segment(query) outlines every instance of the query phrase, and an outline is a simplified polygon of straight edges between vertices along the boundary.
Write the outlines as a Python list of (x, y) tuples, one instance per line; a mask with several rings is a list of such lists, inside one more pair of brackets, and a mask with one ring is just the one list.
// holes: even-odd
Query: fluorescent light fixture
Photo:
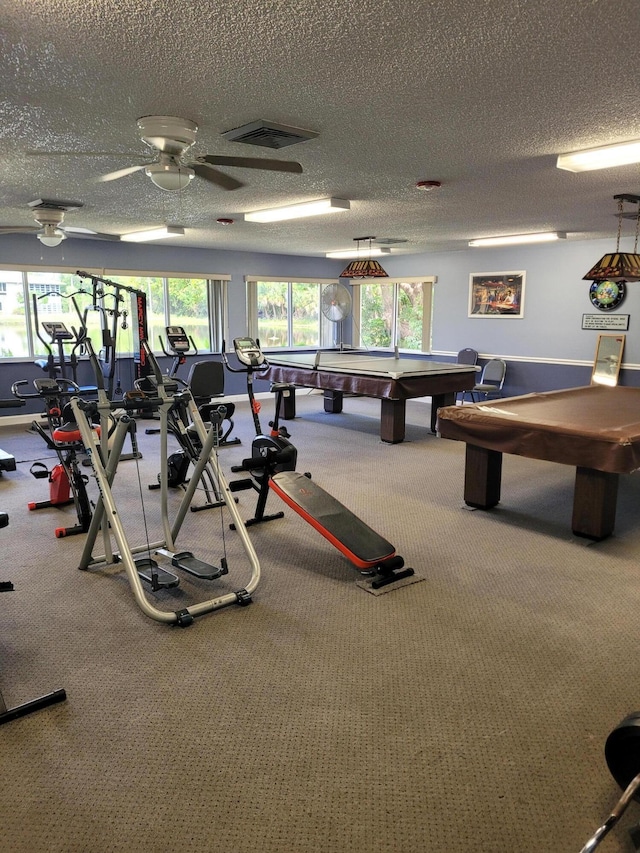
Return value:
[(308, 202), (276, 208), (260, 210), (244, 214), (244, 219), (248, 221), (261, 222), (272, 222), (345, 211), (350, 209), (350, 202), (347, 200), (331, 198), (326, 198)]
[(473, 247), (504, 246), (506, 245), (548, 242), (566, 238), (566, 233), (562, 232), (541, 232), (529, 234), (482, 238), (476, 239), (469, 241), (468, 246)]
[(341, 259), (377, 257), (383, 255), (387, 255), (391, 254), (391, 248), (375, 247), (373, 248), (363, 247), (362, 248), (331, 252), (327, 252), (325, 256), (328, 258)]
[(631, 164), (640, 162), (640, 139), (629, 142), (610, 145), (559, 155), (557, 159), (557, 168), (573, 172), (589, 171)]
[(143, 242), (156, 240), (176, 236), (183, 236), (185, 232), (184, 228), (179, 226), (164, 226), (158, 228), (121, 235), (120, 240), (127, 242)]

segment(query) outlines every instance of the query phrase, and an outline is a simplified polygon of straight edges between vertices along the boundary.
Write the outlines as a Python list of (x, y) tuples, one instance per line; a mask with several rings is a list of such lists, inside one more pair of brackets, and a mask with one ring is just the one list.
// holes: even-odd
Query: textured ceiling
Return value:
[[(462, 249), (472, 237), (553, 229), (566, 231), (571, 240), (615, 235), (614, 193), (640, 193), (640, 166), (574, 175), (554, 168), (557, 153), (640, 137), (640, 76), (637, 69), (640, 22), (639, 0), (275, 0), (188, 0), (46, 0), (3, 0), (0, 112), (3, 152), (0, 161), (0, 225), (33, 225), (27, 202), (36, 198), (78, 200), (84, 208), (67, 214), (64, 224), (119, 234), (165, 223), (185, 226), (186, 236), (174, 239), (175, 245), (312, 255), (351, 247), (353, 238), (371, 235), (406, 239), (397, 251), (416, 252)], [(140, 162), (150, 151), (139, 139), (135, 119), (150, 114), (177, 115), (197, 122), (200, 131), (191, 153), (298, 160), (303, 175), (233, 168), (223, 169), (246, 185), (227, 192), (197, 177), (183, 193), (163, 193), (140, 171), (113, 182), (97, 183), (97, 176)], [(221, 133), (259, 119), (316, 131), (317, 138), (276, 151), (226, 140)], [(349, 213), (274, 224), (245, 223), (243, 212), (330, 196), (351, 200)], [(414, 187), (421, 179), (441, 180), (442, 188), (425, 194)], [(220, 217), (236, 220), (232, 227), (215, 224)], [(66, 152), (44, 157), (32, 152)]]

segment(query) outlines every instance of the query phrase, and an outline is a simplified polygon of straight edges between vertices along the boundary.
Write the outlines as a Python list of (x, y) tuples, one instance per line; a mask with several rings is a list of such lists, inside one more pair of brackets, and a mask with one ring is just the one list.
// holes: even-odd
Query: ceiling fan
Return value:
[(0, 235), (19, 233), (34, 233), (43, 245), (50, 247), (55, 247), (68, 237), (75, 237), (116, 241), (120, 239), (118, 235), (100, 233), (86, 228), (67, 226), (63, 225), (65, 213), (82, 207), (81, 203), (38, 199), (28, 203), (37, 226), (0, 226)]
[(218, 170), (215, 166), (239, 167), (302, 174), (302, 167), (298, 162), (269, 159), (211, 155), (187, 156), (187, 152), (195, 144), (198, 125), (191, 120), (170, 116), (145, 116), (136, 120), (142, 141), (155, 151), (156, 157), (149, 162), (123, 168), (101, 176), (99, 180), (103, 182), (115, 180), (143, 170), (156, 186), (167, 191), (179, 191), (187, 187), (192, 179), (197, 176), (226, 190), (233, 190), (245, 186), (242, 182)]

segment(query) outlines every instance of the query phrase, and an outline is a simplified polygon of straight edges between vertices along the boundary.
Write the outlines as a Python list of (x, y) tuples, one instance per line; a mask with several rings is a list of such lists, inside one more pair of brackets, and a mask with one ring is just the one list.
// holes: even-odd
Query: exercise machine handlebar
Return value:
[(222, 346), (221, 354), (225, 365), (230, 372), (237, 373), (242, 373), (265, 372), (269, 367), (268, 362), (261, 349), (259, 340), (246, 337), (234, 339), (234, 345), (236, 356), (242, 366), (237, 368), (232, 367), (228, 360), (224, 340)]

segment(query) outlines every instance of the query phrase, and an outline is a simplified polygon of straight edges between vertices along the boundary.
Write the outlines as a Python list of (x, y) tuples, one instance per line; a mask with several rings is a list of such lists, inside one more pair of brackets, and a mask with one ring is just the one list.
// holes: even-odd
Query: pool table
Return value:
[(572, 522), (573, 534), (598, 541), (609, 536), (614, 530), (619, 475), (630, 473), (640, 468), (640, 388), (593, 385), (542, 393), (535, 393), (470, 405), (446, 407), (438, 412), (438, 430), (442, 437), (466, 442), (464, 501), (469, 506), (484, 509), (493, 507), (500, 502), (502, 460), (503, 453), (556, 462), (576, 467)]
[[(398, 443), (404, 441), (406, 400), (424, 396), (432, 397), (431, 420), (431, 431), (436, 432), (436, 415), (439, 407), (454, 404), (456, 392), (472, 389), (476, 381), (477, 367), (450, 362), (441, 362), (403, 357), (374, 356), (366, 352), (353, 350), (345, 351), (322, 350), (315, 352), (268, 355), (269, 368), (266, 372), (256, 373), (256, 377), (303, 387), (324, 389), (324, 410), (329, 413), (338, 413), (342, 411), (344, 393), (381, 399), (380, 437), (383, 442)], [(285, 398), (281, 415), (285, 418), (295, 417), (295, 389)]]

